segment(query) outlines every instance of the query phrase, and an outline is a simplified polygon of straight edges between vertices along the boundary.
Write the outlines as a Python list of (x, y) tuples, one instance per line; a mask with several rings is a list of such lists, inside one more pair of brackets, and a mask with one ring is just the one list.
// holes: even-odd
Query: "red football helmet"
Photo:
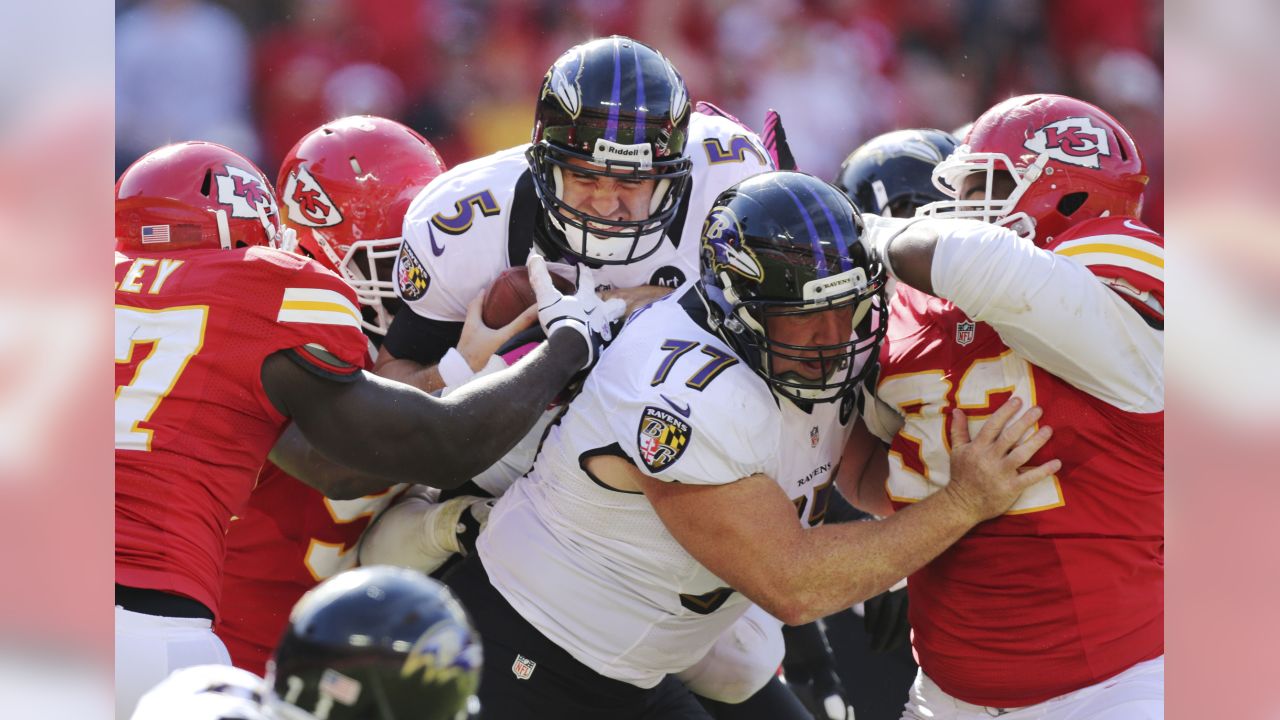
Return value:
[(331, 121), (304, 136), (286, 156), (279, 174), (284, 224), (298, 233), (298, 244), (318, 261), (343, 276), (355, 290), (360, 302), (373, 311), (373, 319), (362, 322), (366, 330), (384, 335), (395, 313), (383, 303), (396, 298), (392, 269), (400, 248), (404, 215), (417, 193), (446, 168), (434, 147), (415, 131), (395, 121), (373, 116), (353, 116)]
[[(976, 120), (960, 148), (934, 169), (933, 184), (953, 199), (933, 203), (921, 209), (921, 214), (944, 212), (951, 217), (971, 217), (1007, 226), (1043, 246), (1065, 229), (1081, 221), (1107, 215), (1137, 217), (1148, 176), (1143, 159), (1131, 136), (1113, 117), (1091, 104), (1063, 95), (1039, 94), (1015, 97), (994, 106)], [(981, 198), (963, 199), (957, 196), (967, 175), (984, 172), (987, 189)], [(1006, 199), (991, 198), (996, 172), (1008, 172), (1016, 186)]]
[(279, 217), (274, 190), (264, 175), (252, 162), (229, 148), (209, 142), (191, 141), (164, 146), (148, 153), (133, 163), (118, 179), (115, 189), (116, 250), (165, 251), (191, 249), (228, 249), (249, 245), (276, 246), (280, 231)]

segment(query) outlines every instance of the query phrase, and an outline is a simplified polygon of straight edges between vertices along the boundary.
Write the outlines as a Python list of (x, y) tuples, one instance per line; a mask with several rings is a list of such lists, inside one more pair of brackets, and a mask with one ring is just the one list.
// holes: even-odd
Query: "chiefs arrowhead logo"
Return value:
[(1104, 129), (1093, 124), (1088, 117), (1072, 117), (1057, 121), (1041, 128), (1024, 143), (1024, 147), (1036, 153), (1046, 153), (1051, 159), (1088, 168), (1099, 168), (1101, 156), (1111, 156), (1108, 137)]
[(231, 216), (237, 218), (258, 218), (261, 209), (269, 216), (276, 214), (275, 200), (269, 188), (265, 186), (262, 180), (254, 174), (235, 166), (225, 165), (227, 175), (215, 175), (217, 187), (218, 202), (231, 208)]
[(343, 216), (316, 179), (310, 174), (305, 165), (299, 165), (296, 171), (290, 173), (287, 179), (282, 199), (286, 206), (288, 220), (297, 224), (313, 228), (330, 227), (343, 222)]

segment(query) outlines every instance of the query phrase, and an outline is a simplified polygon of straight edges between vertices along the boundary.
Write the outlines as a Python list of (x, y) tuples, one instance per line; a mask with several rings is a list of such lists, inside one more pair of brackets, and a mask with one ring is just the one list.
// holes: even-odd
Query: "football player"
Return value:
[(481, 646), (464, 610), (446, 587), (412, 570), (382, 566), (343, 571), (307, 592), (295, 605), (263, 678), (241, 669), (219, 665), (196, 666), (177, 671), (141, 699), (132, 720), (395, 720), (408, 717), (423, 720), (457, 720), (468, 717), (482, 666)]
[[(272, 185), (252, 163), (224, 146), (190, 141), (154, 150), (125, 170), (116, 185), (115, 327), (116, 651), (118, 716), (128, 716), (141, 693), (179, 666), (227, 661), (226, 649), (210, 628), (218, 613), (225, 534), (231, 517), (241, 511), (267, 456), (332, 497), (357, 497), (402, 482), (419, 481), (447, 487), (457, 484), (506, 453), (574, 374), (593, 363), (606, 317), (620, 312), (620, 302), (601, 304), (587, 287), (568, 299), (549, 290), (540, 295), (551, 340), (520, 366), (444, 401), (362, 371), (368, 352), (353, 291), (338, 277), (311, 260), (270, 247), (282, 237)], [(336, 461), (365, 475), (331, 473)], [(546, 273), (540, 257), (530, 271)]]
[(772, 168), (767, 150), (755, 134), (711, 105), (691, 103), (683, 79), (667, 59), (649, 46), (622, 36), (595, 39), (569, 49), (548, 69), (538, 94), (531, 142), (458, 166), (432, 182), (412, 203), (405, 220), (403, 249), (397, 263), (397, 277), (418, 276), (423, 281), (396, 285), (404, 306), (398, 312), (377, 361), (376, 372), (429, 390), (456, 385), (489, 362), (489, 357), (462, 357), (448, 353), (458, 342), (468, 306), (505, 268), (521, 263), (534, 246), (549, 260), (591, 265), (604, 297), (624, 297), (632, 308), (663, 295), (697, 273), (697, 231), (716, 194), (742, 179)]
[[(841, 660), (840, 667), (857, 666), (857, 672), (843, 676), (844, 693), (835, 661), (816, 625), (785, 628), (788, 650), (784, 665), (788, 683), (815, 713), (838, 720), (841, 695), (851, 700), (859, 712), (878, 717), (900, 711), (902, 700), (918, 669), (910, 651), (905, 582), (901, 582), (888, 592), (871, 598), (849, 611), (822, 619), (821, 624)], [(911, 217), (920, 206), (947, 198), (932, 182), (933, 168), (953, 152), (959, 143), (953, 135), (933, 128), (892, 131), (872, 138), (851, 152), (841, 165), (834, 182), (863, 213), (894, 217)], [(832, 497), (828, 521), (868, 520), (870, 516), (851, 507), (842, 497)], [(887, 282), (886, 294), (892, 295), (891, 283)]]
[(935, 183), (950, 199), (924, 207), (921, 220), (875, 220), (870, 242), (900, 283), (890, 309), (890, 328), (873, 385), (879, 401), (867, 403), (867, 426), (890, 445), (887, 486), (877, 476), (863, 495), (889, 510), (915, 507), (954, 484), (954, 461), (947, 456), (946, 437), (955, 407), (980, 417), (1006, 397), (1043, 406), (1043, 420), (1063, 428), (1039, 454), (1061, 458), (1062, 470), (1027, 489), (1008, 512), (972, 530), (950, 550), (912, 575), (908, 587), (914, 648), (921, 666), (903, 718), (1163, 718), (1163, 238), (1137, 220), (1148, 175), (1139, 149), (1118, 121), (1092, 104), (1059, 95), (1028, 95), (1001, 102), (977, 119), (961, 147), (934, 170)]
[[(472, 344), (479, 353), (458, 347), (469, 305), (507, 267), (520, 263), (532, 247), (554, 260), (593, 267), (602, 296), (626, 299), (631, 309), (667, 293), (698, 273), (698, 232), (716, 194), (743, 179), (772, 168), (777, 145), (767, 145), (735, 119), (705, 103), (692, 106), (682, 78), (668, 60), (652, 48), (626, 37), (614, 36), (585, 42), (566, 51), (545, 74), (536, 105), (532, 142), (458, 166), (430, 183), (409, 208), (395, 277), (418, 280), (397, 283), (396, 291), (404, 303), (393, 322), (374, 368), (377, 373), (429, 390), (462, 385), (477, 371), (504, 365), (491, 357), (500, 343)], [(458, 490), (440, 494), (415, 491), (376, 521), (360, 548), (362, 561), (394, 563), (433, 572), (453, 555), (472, 546), (495, 497), (529, 469), (545, 429), (559, 410), (548, 413), (514, 452)]]
[[(281, 224), (296, 233), (298, 250), (346, 279), (356, 293), (362, 315), (362, 328), (373, 344), (379, 344), (398, 302), (390, 269), (398, 253), (404, 213), (415, 194), (445, 169), (434, 147), (418, 133), (397, 122), (380, 117), (358, 116), (329, 121), (301, 138), (285, 158), (279, 173)], [(261, 675), (296, 599), (318, 582), (356, 564), (353, 549), (370, 518), (388, 505), (404, 485), (355, 499), (329, 499), (268, 461), (248, 502), (232, 523), (227, 536), (221, 612), (214, 629), (236, 666)], [(522, 327), (518, 325), (494, 333), (502, 340)]]
[(484, 710), (502, 717), (575, 718), (709, 717), (673, 674), (694, 665), (753, 603), (786, 623), (807, 623), (883, 590), (934, 556), (979, 521), (1003, 513), (1023, 489), (1057, 470), (1057, 462), (1018, 472), (1050, 432), (1028, 433), (1037, 411), (1006, 427), (1018, 400), (994, 414), (973, 443), (961, 424), (953, 438), (957, 479), (947, 490), (882, 523), (821, 525), (841, 460), (858, 465), (869, 457), (864, 448), (845, 443), (856, 420), (854, 387), (873, 366), (885, 319), (881, 307), (884, 272), (860, 244), (861, 224), (852, 203), (837, 189), (808, 175), (779, 171), (748, 179), (719, 196), (701, 231), (702, 279), (635, 313), (547, 438), (531, 472), (499, 499), (473, 553), (450, 575), (450, 585), (471, 611), (485, 642), (487, 662), (481, 685)]

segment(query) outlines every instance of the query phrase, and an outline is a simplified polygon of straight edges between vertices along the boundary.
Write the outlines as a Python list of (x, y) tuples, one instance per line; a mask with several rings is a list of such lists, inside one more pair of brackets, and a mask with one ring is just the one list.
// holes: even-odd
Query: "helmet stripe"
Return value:
[(827, 267), (826, 260), (816, 228), (810, 216), (805, 210), (803, 203), (785, 183), (777, 183), (792, 200), (799, 211), (809, 233), (811, 246), (816, 262), (817, 278), (828, 277), (829, 271)]
[(615, 39), (613, 44), (614, 60), (614, 71), (609, 114), (605, 134), (605, 139), (611, 142), (617, 142), (618, 127), (621, 87), (621, 62), (619, 45), (620, 41)]
[(645, 79), (641, 69), (640, 59), (635, 44), (632, 44), (632, 51), (635, 69), (636, 99), (637, 110), (633, 138), (633, 143), (639, 144), (645, 141), (645, 124), (647, 111), (645, 101)]
[(834, 232), (837, 248), (840, 255), (841, 267), (842, 272), (852, 270), (852, 265), (845, 239), (841, 230), (835, 219), (831, 210), (824, 200), (810, 187), (806, 187), (807, 191), (819, 205), (822, 209), (825, 217)]

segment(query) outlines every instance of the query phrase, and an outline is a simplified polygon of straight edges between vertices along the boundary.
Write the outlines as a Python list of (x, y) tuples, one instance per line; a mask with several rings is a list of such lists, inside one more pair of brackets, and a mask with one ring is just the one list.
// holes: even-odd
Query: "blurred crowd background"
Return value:
[(168, 142), (191, 139), (219, 141), (251, 156), (273, 177), (285, 153), (302, 135), (330, 118), (366, 112), (402, 120), (429, 138), (450, 165), (528, 141), (536, 92), (543, 74), (560, 52), (590, 37), (625, 33), (658, 48), (682, 71), (694, 99), (712, 101), (758, 129), (768, 107), (780, 110), (800, 168), (830, 180), (845, 155), (863, 141), (884, 131), (906, 127), (959, 128), (1005, 96), (1038, 91), (1064, 92), (1091, 100), (1117, 116), (1133, 132), (1153, 171), (1145, 218), (1159, 229), (1163, 224), (1163, 3), (1157, 0), (899, 0), (893, 3), (852, 0), (382, 0), (139, 0), (117, 3), (116, 42), (117, 174), (142, 153)]
[[(1280, 348), (1280, 243), (1275, 240), (1276, 195), (1270, 174), (1280, 161), (1273, 125), (1280, 112), (1280, 4), (1270, 0), (1073, 0), (895, 0), (852, 2), (598, 0), (574, 3), (441, 0), (320, 1), (293, 4), (274, 0), (231, 0), (219, 3), (48, 0), (4, 3), (0, 17), (0, 252), (0, 502), (6, 510), (0, 542), (8, 551), (0, 594), (0, 717), (99, 720), (111, 715), (113, 504), (110, 375), (112, 183), (131, 156), (168, 141), (207, 136), (246, 149), (273, 174), (278, 154), (330, 111), (306, 115), (298, 98), (320, 99), (318, 80), (353, 62), (371, 60), (393, 74), (404, 104), (399, 116), (422, 130), (451, 161), (527, 140), (537, 82), (556, 53), (588, 35), (622, 30), (672, 55), (695, 94), (760, 123), (745, 97), (771, 74), (805, 73), (809, 91), (769, 93), (796, 139), (800, 162), (819, 173), (860, 140), (891, 122), (812, 136), (831, 148), (801, 148), (801, 123), (845, 122), (826, 103), (857, 103), (852, 114), (942, 127), (967, 121), (1004, 94), (1037, 90), (1074, 93), (1103, 104), (1135, 132), (1159, 183), (1166, 182), (1169, 273), (1167, 366), (1168, 718), (1280, 718), (1280, 701), (1270, 692), (1280, 631), (1280, 564), (1274, 448), (1280, 433), (1280, 387), (1272, 363)], [(207, 16), (194, 37), (160, 22), (169, 7)], [(260, 66), (272, 56), (302, 58), (287, 81)], [(263, 118), (272, 114), (297, 124), (272, 144)], [(128, 53), (152, 53), (151, 67), (130, 67)], [(783, 40), (818, 31), (828, 40), (792, 44)], [(873, 39), (852, 46), (832, 39), (850, 33)], [(190, 114), (201, 122), (177, 126), (169, 117)]]

